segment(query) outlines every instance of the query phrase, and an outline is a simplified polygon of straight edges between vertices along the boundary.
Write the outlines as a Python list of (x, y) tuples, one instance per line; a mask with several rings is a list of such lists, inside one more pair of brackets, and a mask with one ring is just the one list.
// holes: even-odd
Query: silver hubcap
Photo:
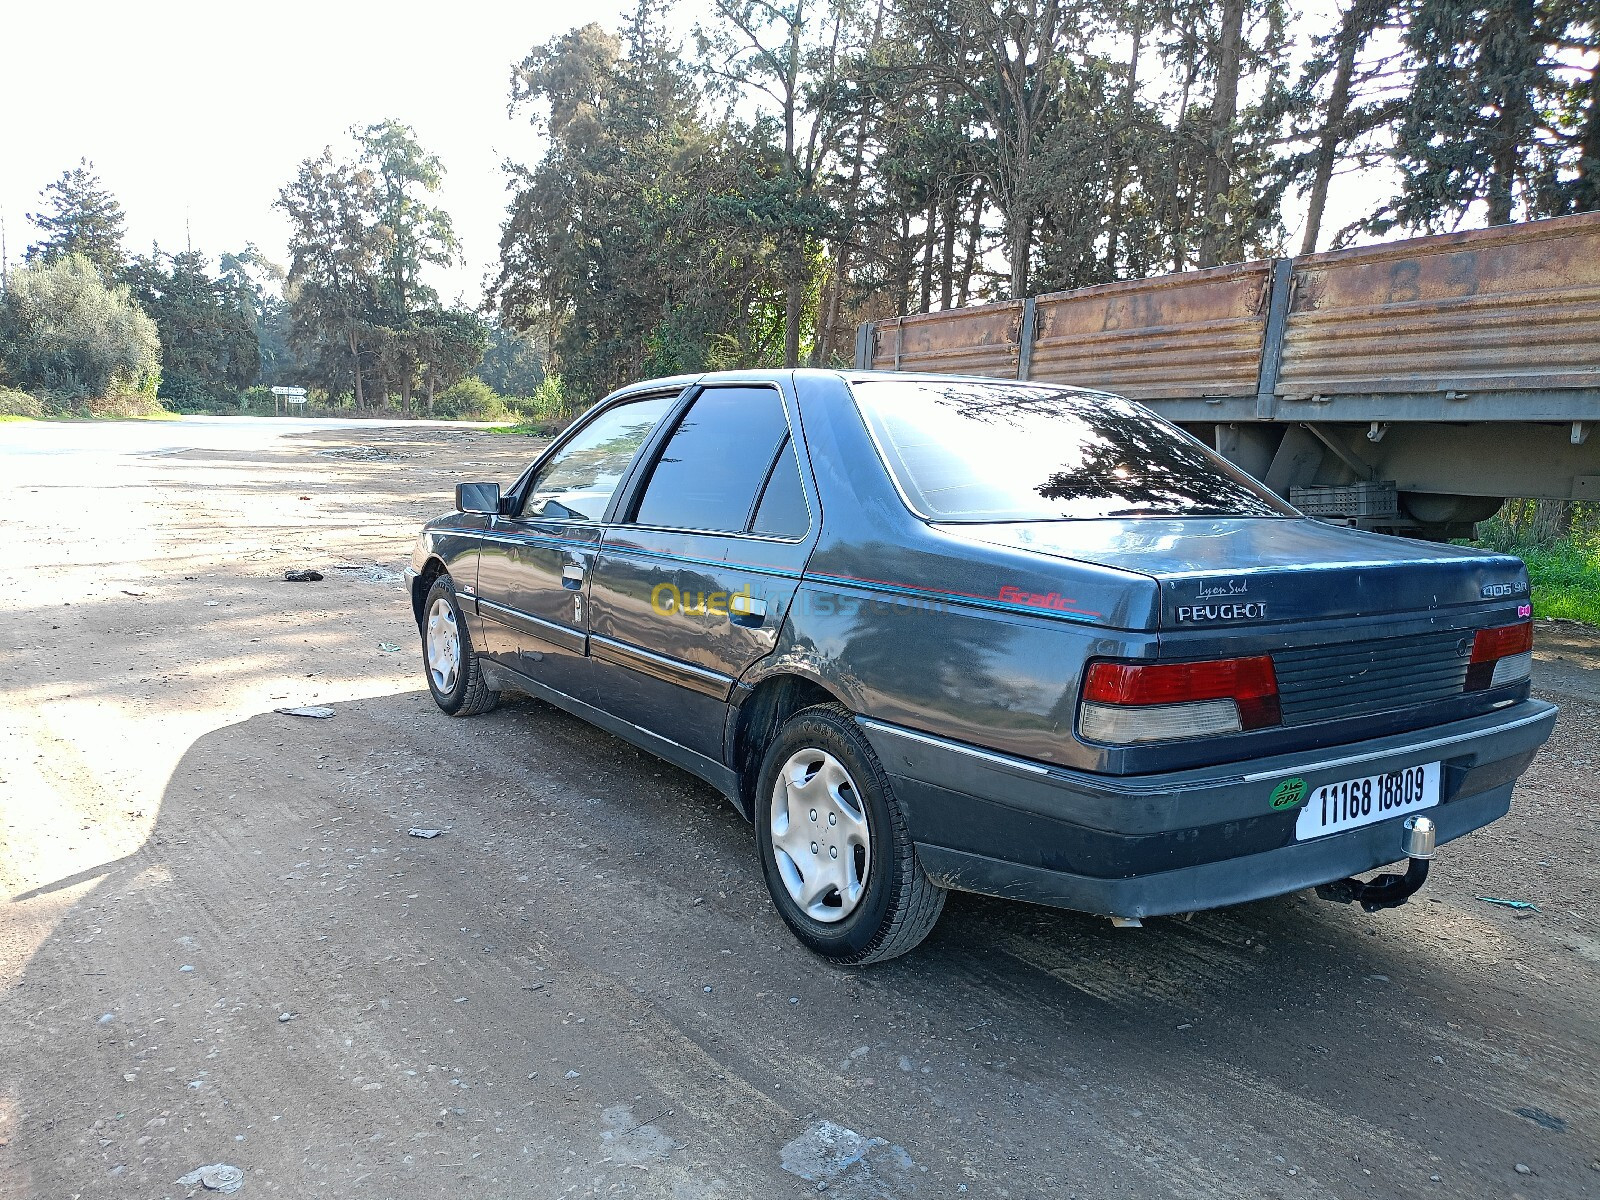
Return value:
[(461, 640), (454, 612), (447, 598), (440, 596), (433, 604), (428, 615), (425, 646), (427, 665), (435, 688), (442, 694), (450, 694), (454, 689), (460, 672)]
[(870, 837), (865, 805), (844, 765), (821, 749), (802, 749), (785, 762), (775, 784), (771, 807), (771, 836), (777, 869), (791, 898), (811, 919), (829, 924), (846, 918), (858, 905), (864, 893), (870, 865)]

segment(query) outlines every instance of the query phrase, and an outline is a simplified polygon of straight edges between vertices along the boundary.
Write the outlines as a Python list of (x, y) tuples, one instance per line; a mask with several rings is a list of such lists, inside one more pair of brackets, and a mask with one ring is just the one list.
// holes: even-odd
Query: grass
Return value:
[(496, 434), (542, 437), (550, 437), (560, 430), (560, 424), (547, 421), (532, 421), (513, 424), (490, 426), (485, 432)]
[(1549, 548), (1523, 547), (1512, 551), (1524, 559), (1529, 571), (1534, 615), (1543, 618), (1564, 618), (1600, 626), (1600, 557), (1594, 549), (1568, 543)]
[(1464, 544), (1522, 557), (1529, 572), (1533, 610), (1535, 617), (1572, 620), (1600, 627), (1600, 507), (1591, 502), (1513, 499), (1508, 500), (1497, 515), (1477, 526), (1475, 541)]
[(0, 414), (0, 422), (25, 422), (65, 423), (132, 421), (173, 421), (181, 419), (181, 414), (165, 411), (148, 413), (128, 414), (118, 413), (85, 415), (65, 412), (51, 413), (37, 417), (12, 414)]

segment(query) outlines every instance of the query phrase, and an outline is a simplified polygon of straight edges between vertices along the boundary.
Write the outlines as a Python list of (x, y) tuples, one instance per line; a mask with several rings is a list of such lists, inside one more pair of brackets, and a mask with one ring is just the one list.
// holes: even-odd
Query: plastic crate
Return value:
[(1331, 486), (1320, 485), (1291, 487), (1289, 501), (1308, 516), (1335, 518), (1378, 518), (1398, 516), (1397, 486), (1394, 481), (1369, 481), (1354, 484)]

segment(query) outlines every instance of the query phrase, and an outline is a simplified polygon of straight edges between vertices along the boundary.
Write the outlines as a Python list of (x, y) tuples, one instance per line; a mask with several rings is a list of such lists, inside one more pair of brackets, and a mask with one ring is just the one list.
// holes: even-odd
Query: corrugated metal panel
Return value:
[(1600, 212), (1296, 258), (1293, 295), (1277, 391), (1284, 396), (1600, 386)]
[[(1600, 388), (1600, 212), (1316, 255), (1293, 259), (1286, 328), (1274, 392), (1281, 397), (1495, 392)], [(1029, 373), (1032, 378), (1095, 387), (1153, 401), (1255, 396), (1265, 351), (1272, 263), (1268, 260), (1038, 297)], [(1019, 302), (905, 317), (877, 324), (870, 364), (883, 369), (1016, 377), (1024, 306)]]
[(1271, 260), (1261, 261), (1145, 280), (1102, 285), (1038, 298), (1031, 377), (1112, 391), (1137, 399), (1251, 395), (1255, 394), (1266, 319)]
[(1023, 307), (1022, 302), (995, 304), (931, 314), (919, 314), (878, 323), (871, 365), (877, 369), (1014, 378), (1017, 374)]
[(1429, 703), (1462, 694), (1470, 656), (1460, 652), (1464, 641), (1470, 648), (1471, 634), (1455, 630), (1324, 646), (1278, 650), (1272, 655), (1280, 690), (1284, 724), (1299, 725)]

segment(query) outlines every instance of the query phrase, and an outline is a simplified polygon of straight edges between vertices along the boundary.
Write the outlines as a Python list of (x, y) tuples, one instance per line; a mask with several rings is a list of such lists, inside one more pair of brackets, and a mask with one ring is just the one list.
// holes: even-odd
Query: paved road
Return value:
[[(417, 520), (442, 507), (456, 478), (509, 478), (531, 445), (458, 429), (289, 421), (0, 426), (0, 688), (0, 1197), (184, 1196), (202, 1185), (176, 1182), (205, 1164), (238, 1166), (247, 1195), (325, 1196), (1002, 1197), (1576, 1197), (1600, 1194), (1596, 886), (1596, 639), (1571, 626), (1541, 628), (1541, 688), (1566, 705), (1561, 725), (1501, 825), (1443, 851), (1427, 890), (1406, 908), (1375, 917), (1300, 895), (1125, 931), (1076, 915), (956, 895), (929, 943), (907, 959), (852, 973), (825, 967), (787, 937), (764, 894), (747, 826), (702, 784), (547, 707), (523, 701), (469, 722), (442, 717), (421, 689), (415, 635), (394, 580)], [(314, 701), (337, 710), (324, 722), (273, 714), (274, 707)], [(1538, 916), (1488, 905), (1480, 894), (1537, 901)], [(323, 584), (282, 583), (289, 566), (319, 566)], [(406, 836), (413, 825), (446, 829), (431, 842)]]

